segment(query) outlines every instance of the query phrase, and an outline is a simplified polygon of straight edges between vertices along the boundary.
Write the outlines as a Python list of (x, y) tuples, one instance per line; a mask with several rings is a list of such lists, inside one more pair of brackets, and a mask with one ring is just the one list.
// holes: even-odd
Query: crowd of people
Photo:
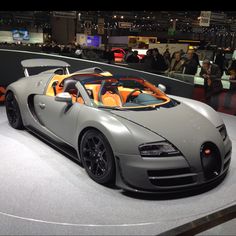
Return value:
[[(230, 85), (226, 95), (224, 107), (231, 108), (232, 95), (236, 94), (236, 60), (233, 60), (231, 64), (229, 65), (226, 60), (224, 54), (221, 50), (217, 51), (215, 56), (212, 61), (208, 59), (203, 60), (202, 65), (200, 65), (199, 57), (195, 50), (188, 50), (186, 53), (182, 50), (175, 52), (171, 55), (168, 49), (161, 55), (158, 49), (151, 49), (147, 50), (146, 55), (140, 60), (136, 52), (129, 49), (124, 60), (129, 63), (142, 63), (146, 64), (146, 68), (151, 70), (155, 70), (163, 73), (169, 76), (172, 76), (177, 73), (190, 75), (195, 76), (199, 67), (201, 68), (199, 75), (204, 81), (204, 85), (205, 99), (208, 104), (213, 106), (216, 110), (218, 106), (217, 96), (223, 91), (222, 79), (221, 79), (224, 72), (229, 75), (229, 79)], [(216, 100), (212, 103), (212, 99)]]
[(171, 55), (168, 48), (162, 55), (156, 47), (155, 49), (151, 49), (147, 51), (147, 53), (141, 61), (141, 62), (146, 63), (149, 68), (164, 72), (165, 74), (170, 75), (174, 73), (180, 73), (192, 75), (195, 75), (197, 71), (199, 63), (199, 59), (198, 56), (194, 50), (190, 50), (186, 53), (185, 54), (182, 50), (175, 52)]
[(140, 58), (137, 51), (136, 50), (132, 51), (132, 48), (129, 48), (125, 56), (124, 57), (125, 62), (130, 63), (141, 63), (145, 64), (145, 68), (152, 70), (153, 70), (170, 75), (173, 73), (182, 73), (191, 75), (195, 75), (197, 71), (199, 64), (200, 66), (199, 59), (197, 53), (193, 50), (188, 50), (187, 54), (182, 50), (175, 52), (171, 55), (168, 48), (166, 50), (162, 55), (157, 48), (147, 50), (146, 54), (141, 60)]

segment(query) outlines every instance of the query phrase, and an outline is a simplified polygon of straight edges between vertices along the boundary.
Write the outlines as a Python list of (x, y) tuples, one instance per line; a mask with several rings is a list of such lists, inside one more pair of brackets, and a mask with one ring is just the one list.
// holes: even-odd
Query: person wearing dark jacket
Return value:
[(225, 56), (222, 51), (218, 51), (216, 55), (214, 63), (218, 65), (221, 71), (221, 76), (223, 75), (225, 63)]
[(114, 53), (111, 49), (110, 47), (108, 48), (106, 48), (103, 55), (103, 58), (107, 60), (108, 64), (110, 64), (115, 61)]
[(153, 53), (152, 68), (153, 69), (157, 71), (164, 71), (168, 69), (168, 65), (167, 65), (163, 56), (163, 55), (160, 54), (158, 49), (156, 47), (154, 50), (153, 48)]
[(195, 61), (196, 61), (198, 66), (200, 66), (199, 57), (197, 53), (196, 54), (196, 49), (193, 53), (193, 59), (195, 59)]
[(146, 55), (141, 59), (141, 63), (143, 63), (145, 65), (145, 69), (150, 70), (151, 70), (153, 57), (152, 53), (152, 49), (148, 49), (150, 50), (147, 50)]
[[(203, 62), (202, 67), (200, 74), (200, 78), (201, 76), (204, 80), (204, 87), (206, 100), (209, 105), (212, 103), (213, 108), (217, 109), (218, 105), (218, 100), (216, 95), (217, 95), (221, 92), (223, 88), (221, 80), (221, 73), (220, 69), (217, 64), (213, 64), (207, 59), (206, 58)], [(216, 101), (211, 100), (213, 97)]]
[(236, 60), (234, 60), (228, 70), (229, 75), (230, 75), (229, 79), (230, 85), (229, 89), (225, 97), (224, 106), (224, 107), (229, 108), (231, 108), (231, 101), (234, 94), (236, 94)]
[(135, 52), (131, 52), (133, 53), (127, 57), (126, 62), (129, 63), (139, 63), (140, 60), (138, 56), (138, 51), (133, 51)]
[(198, 65), (197, 60), (196, 62), (196, 58), (194, 58), (194, 52), (191, 50), (190, 49), (187, 53), (187, 58), (184, 64), (183, 65), (184, 68), (183, 71), (184, 74), (193, 75), (195, 75), (197, 71)]

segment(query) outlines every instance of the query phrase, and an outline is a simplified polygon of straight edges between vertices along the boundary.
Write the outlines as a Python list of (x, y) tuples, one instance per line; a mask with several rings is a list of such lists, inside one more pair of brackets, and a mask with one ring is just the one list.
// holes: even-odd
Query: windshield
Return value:
[(147, 108), (154, 108), (160, 106), (165, 105), (171, 102), (171, 99), (154, 85), (140, 78), (112, 78), (114, 77), (104, 78), (95, 77), (83, 80), (83, 84), (90, 98), (98, 107), (103, 108), (124, 109)]

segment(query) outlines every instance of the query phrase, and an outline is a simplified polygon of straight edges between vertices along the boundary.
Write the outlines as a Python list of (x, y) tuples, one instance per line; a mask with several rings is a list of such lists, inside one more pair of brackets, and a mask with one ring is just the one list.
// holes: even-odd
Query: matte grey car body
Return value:
[[(8, 86), (7, 93), (13, 92), (18, 103), (24, 126), (33, 129), (60, 144), (67, 144), (75, 150), (80, 161), (80, 143), (84, 133), (89, 129), (93, 128), (101, 132), (109, 142), (114, 156), (116, 173), (115, 181), (117, 186), (127, 190), (146, 192), (168, 192), (183, 191), (212, 183), (225, 175), (229, 167), (232, 147), (231, 142), (227, 134), (224, 139), (218, 130), (225, 125), (220, 117), (212, 108), (200, 102), (180, 97), (170, 96), (179, 104), (170, 108), (164, 108), (138, 111), (132, 110), (101, 109), (93, 106), (86, 91), (79, 81), (76, 85), (86, 104), (74, 103), (68, 107), (68, 103), (56, 101), (55, 97), (46, 95), (46, 89), (52, 78), (55, 74), (55, 70), (50, 70), (39, 74), (22, 78)], [(179, 151), (179, 155), (156, 157), (143, 157), (140, 153), (140, 145), (160, 142), (167, 142), (171, 144)], [(203, 145), (209, 142), (214, 144), (219, 151), (219, 155), (215, 161), (219, 161), (220, 166), (217, 171), (213, 171), (210, 176), (206, 176), (206, 171), (204, 170), (202, 152)], [(85, 71), (95, 73), (96, 69), (92, 68)], [(79, 71), (76, 73), (84, 73), (84, 71)]]

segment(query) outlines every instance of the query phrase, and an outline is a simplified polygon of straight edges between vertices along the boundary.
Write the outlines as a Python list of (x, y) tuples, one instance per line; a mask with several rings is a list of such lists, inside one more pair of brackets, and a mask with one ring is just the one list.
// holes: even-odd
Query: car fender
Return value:
[[(132, 155), (140, 155), (138, 148), (139, 145), (144, 143), (156, 141), (161, 141), (164, 139), (157, 134), (127, 120), (110, 113), (109, 111), (105, 111), (94, 108), (88, 107), (89, 106), (84, 106), (79, 119), (81, 124), (84, 124), (79, 127), (77, 132), (77, 136), (80, 140), (82, 132), (88, 128), (94, 128), (98, 130), (105, 135), (110, 144), (113, 151), (115, 155), (123, 154)], [(73, 145), (78, 145), (78, 141)], [(89, 112), (89, 116), (85, 114)], [(96, 119), (93, 118), (96, 117)]]

